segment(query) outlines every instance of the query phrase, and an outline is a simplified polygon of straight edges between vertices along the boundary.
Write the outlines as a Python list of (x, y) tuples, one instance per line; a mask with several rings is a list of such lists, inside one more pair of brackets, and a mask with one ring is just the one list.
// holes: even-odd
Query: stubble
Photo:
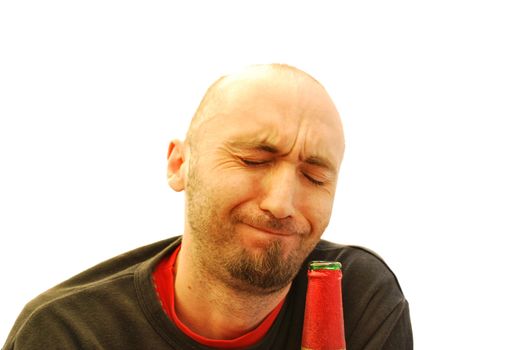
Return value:
[(221, 197), (216, 189), (212, 189), (206, 185), (193, 158), (191, 163), (186, 191), (187, 195), (187, 218), (191, 232), (191, 240), (194, 244), (194, 250), (192, 254), (198, 267), (204, 276), (214, 279), (239, 292), (254, 295), (267, 295), (278, 291), (288, 286), (299, 270), (304, 260), (317, 242), (304, 242), (308, 232), (295, 232), (300, 240), (298, 249), (294, 249), (285, 254), (281, 239), (275, 238), (267, 241), (264, 247), (255, 251), (243, 246), (235, 230), (236, 225), (247, 220), (262, 223), (267, 227), (280, 228), (285, 225), (289, 230), (293, 229), (293, 224), (269, 217), (265, 214), (254, 215), (239, 212), (227, 213), (227, 219), (220, 218), (218, 211), (221, 205), (220, 201)]

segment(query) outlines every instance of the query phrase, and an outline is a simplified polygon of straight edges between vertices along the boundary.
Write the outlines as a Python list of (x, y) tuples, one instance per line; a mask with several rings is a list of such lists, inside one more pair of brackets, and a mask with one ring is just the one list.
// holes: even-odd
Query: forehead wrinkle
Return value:
[(308, 124), (304, 131), (303, 139), (304, 144), (300, 157), (305, 163), (323, 168), (332, 172), (337, 173), (341, 162), (343, 158), (343, 150), (341, 150), (341, 154), (338, 154), (338, 146), (337, 137), (341, 135), (342, 139), (344, 138), (343, 133), (339, 134), (339, 130), (333, 130), (331, 123), (327, 118), (315, 118), (320, 124)]

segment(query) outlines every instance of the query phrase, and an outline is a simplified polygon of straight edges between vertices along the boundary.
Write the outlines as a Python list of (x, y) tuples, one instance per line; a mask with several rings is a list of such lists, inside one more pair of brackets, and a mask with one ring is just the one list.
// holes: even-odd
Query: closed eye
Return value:
[(318, 186), (322, 186), (326, 183), (321, 181), (320, 181), (305, 173), (303, 173), (306, 179), (314, 185)]
[(258, 166), (264, 165), (270, 162), (267, 160), (253, 160), (240, 158), (240, 159), (245, 165), (253, 167)]

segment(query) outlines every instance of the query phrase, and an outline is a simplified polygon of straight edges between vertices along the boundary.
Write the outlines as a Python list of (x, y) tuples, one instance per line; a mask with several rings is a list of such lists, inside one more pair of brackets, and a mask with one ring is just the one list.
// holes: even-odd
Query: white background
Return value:
[(519, 237), (523, 232), (523, 12), (519, 1), (301, 1), (297, 2), (245, 1), (5, 1), (0, 2), (0, 344), (25, 303), (44, 290), (89, 266), (122, 252), (183, 232), (183, 196), (170, 190), (165, 181), (165, 162), (168, 143), (173, 137), (183, 138), (189, 121), (208, 84), (226, 72), (253, 63), (285, 62), (306, 70), (327, 86), (343, 117), (348, 147), (340, 179), (333, 217), (324, 238), (369, 247), (384, 257), (398, 277), (410, 303), (416, 349), (522, 349), (523, 277)]

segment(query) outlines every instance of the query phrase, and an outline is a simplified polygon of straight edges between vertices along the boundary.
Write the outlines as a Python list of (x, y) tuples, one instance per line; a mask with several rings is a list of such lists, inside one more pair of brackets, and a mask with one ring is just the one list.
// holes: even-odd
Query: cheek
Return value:
[(256, 197), (257, 193), (259, 193), (259, 189), (261, 181), (251, 174), (246, 174), (241, 171), (224, 171), (214, 180), (215, 196), (219, 197), (218, 202), (227, 211), (228, 211)]
[(301, 201), (300, 211), (304, 217), (308, 220), (312, 227), (313, 234), (317, 235), (321, 235), (327, 226), (330, 220), (332, 209), (333, 202), (330, 197), (319, 195), (317, 196), (309, 195)]
[(323, 210), (324, 211), (317, 212), (314, 217), (313, 226), (313, 234), (320, 236), (323, 234), (330, 220), (330, 216), (331, 212)]

